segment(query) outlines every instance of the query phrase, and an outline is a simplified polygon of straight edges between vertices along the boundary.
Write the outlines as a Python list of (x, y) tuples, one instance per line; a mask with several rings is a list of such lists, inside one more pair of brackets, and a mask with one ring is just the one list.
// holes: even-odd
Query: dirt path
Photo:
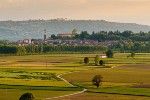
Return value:
[(58, 99), (67, 97), (72, 96), (78, 95), (83, 93), (87, 91), (87, 89), (85, 89), (79, 92), (74, 93), (62, 96), (54, 97), (50, 98), (46, 98), (46, 100)]
[[(59, 99), (62, 98), (72, 96), (81, 94), (87, 91), (88, 90), (84, 88), (82, 91), (78, 92), (77, 92), (70, 94), (67, 95), (54, 97), (50, 98), (46, 98), (45, 100)], [(73, 72), (69, 72), (57, 75), (58, 78), (62, 80), (69, 85), (73, 87), (77, 87), (75, 86), (62, 77), (64, 75), (73, 73), (77, 72), (81, 72), (79, 71), (75, 71)]]

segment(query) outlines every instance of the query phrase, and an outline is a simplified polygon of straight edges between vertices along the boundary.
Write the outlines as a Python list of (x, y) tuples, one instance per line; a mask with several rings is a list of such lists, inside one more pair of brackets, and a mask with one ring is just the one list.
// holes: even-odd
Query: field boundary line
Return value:
[(76, 95), (81, 94), (87, 91), (87, 89), (85, 89), (79, 92), (74, 93), (62, 96), (54, 97), (50, 98), (46, 98), (46, 100), (56, 99), (66, 97), (72, 96)]
[[(56, 99), (66, 97), (72, 96), (76, 95), (81, 94), (87, 91), (87, 89), (85, 87), (82, 91), (70, 94), (61, 96), (54, 97), (48, 98), (45, 99), (47, 100)], [(66, 83), (70, 85), (71, 86), (76, 87), (78, 87), (72, 84), (67, 80), (62, 77), (64, 75), (78, 72), (82, 72), (80, 71), (72, 71), (68, 72), (57, 75), (58, 78), (62, 80)], [(88, 70), (90, 69), (85, 69)]]
[[(76, 95), (81, 94), (87, 91), (88, 90), (84, 88), (82, 91), (76, 92), (71, 94), (60, 96), (48, 98), (44, 98), (47, 100), (56, 99), (66, 97), (72, 96)], [(76, 87), (78, 87), (72, 84), (68, 81), (62, 77), (64, 75), (74, 73), (79, 72), (81, 71), (75, 71), (71, 72), (68, 72), (57, 75), (58, 78), (62, 80), (66, 83), (70, 85), (71, 86)]]
[(140, 95), (136, 94), (138, 95), (134, 94), (126, 94), (118, 93), (114, 93), (102, 92), (98, 92), (86, 91), (87, 92), (91, 93), (104, 94), (111, 94), (122, 95), (135, 96), (146, 97), (150, 97), (150, 96), (146, 95), (142, 95), (138, 94)]
[(66, 83), (70, 85), (71, 86), (76, 87), (72, 84), (67, 80), (62, 77), (64, 75), (74, 73), (79, 72), (81, 71), (74, 71), (72, 72), (68, 72), (57, 75), (58, 78), (62, 80)]

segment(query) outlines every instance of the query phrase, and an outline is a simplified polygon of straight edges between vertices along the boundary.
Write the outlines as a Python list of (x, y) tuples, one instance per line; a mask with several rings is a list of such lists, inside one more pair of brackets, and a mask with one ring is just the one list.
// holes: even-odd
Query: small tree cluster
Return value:
[(98, 66), (98, 65), (102, 66), (106, 63), (102, 60), (98, 60), (100, 59), (98, 55), (96, 55), (95, 60), (95, 65)]
[[(96, 66), (100, 65), (101, 66), (102, 66), (106, 63), (102, 60), (100, 60), (99, 55), (96, 55), (95, 59), (94, 60)], [(85, 56), (84, 61), (85, 64), (89, 64), (89, 59), (90, 58), (86, 57)]]

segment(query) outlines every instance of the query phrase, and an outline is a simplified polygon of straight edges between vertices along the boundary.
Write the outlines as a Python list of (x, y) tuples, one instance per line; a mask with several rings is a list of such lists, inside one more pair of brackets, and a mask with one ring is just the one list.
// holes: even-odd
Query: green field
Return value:
[(0, 94), (1, 92), (0, 96), (0, 100), (11, 100), (9, 99), (14, 100), (19, 100), (19, 97), (24, 93), (29, 92), (33, 93), (36, 98), (36, 100), (45, 100), (45, 98), (48, 98), (58, 96), (64, 95), (76, 92), (74, 91), (52, 91), (48, 90), (50, 91), (46, 90), (23, 90), (19, 89), (21, 90), (17, 89), (11, 89), (3, 90), (5, 89), (0, 89)]
[[(105, 58), (106, 66), (94, 66), (94, 58), (96, 54), (56, 54), (38, 55), (16, 56), (0, 56), (0, 100), (10, 100), (17, 100), (23, 93), (28, 92), (33, 93), (37, 100), (46, 100), (46, 98), (61, 96), (82, 91), (83, 88), (87, 88), (89, 90), (85, 93), (81, 94), (78, 96), (74, 95), (69, 97), (64, 98), (60, 98), (60, 100), (71, 98), (70, 100), (99, 100), (100, 97), (104, 100), (115, 100), (114, 96), (120, 100), (146, 100), (150, 99), (150, 54), (148, 53), (140, 53), (136, 54), (135, 58), (127, 58), (128, 54), (124, 53), (116, 53), (114, 58)], [(103, 75), (103, 81), (102, 86), (98, 89), (93, 86), (91, 82), (92, 78), (98, 74)], [(85, 65), (83, 62), (84, 57), (89, 57), (90, 61), (90, 65)], [(62, 77), (74, 85), (74, 86), (71, 85), (58, 77), (62, 73)], [(138, 99), (133, 99), (136, 97)]]
[(143, 96), (138, 96), (126, 95), (112, 94), (97, 93), (84, 93), (84, 94), (72, 96), (66, 97), (59, 99), (54, 99), (57, 100), (149, 100), (149, 97), (143, 97), (145, 96), (141, 97)]

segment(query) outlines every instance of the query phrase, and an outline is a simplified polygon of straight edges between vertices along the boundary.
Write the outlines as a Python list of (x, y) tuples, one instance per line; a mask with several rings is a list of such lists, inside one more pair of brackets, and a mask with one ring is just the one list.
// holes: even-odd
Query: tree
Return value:
[(104, 78), (100, 75), (97, 75), (93, 77), (92, 81), (93, 85), (94, 85), (98, 88), (102, 83), (102, 78)]
[(87, 57), (84, 58), (84, 63), (87, 64), (89, 64), (89, 58)]
[(135, 57), (135, 53), (133, 51), (131, 54), (132, 59), (133, 58)]
[(17, 55), (21, 56), (26, 54), (27, 52), (26, 53), (26, 48), (23, 46), (18, 46), (17, 51)]
[(53, 39), (57, 39), (57, 36), (54, 34), (52, 34), (51, 37)]
[(109, 49), (110, 50), (106, 51), (106, 56), (109, 58), (113, 58), (113, 51)]
[(99, 62), (99, 55), (96, 55), (95, 60), (95, 65), (97, 66)]
[(131, 31), (125, 31), (120, 34), (125, 37), (130, 37), (133, 32)]
[(100, 60), (99, 63), (102, 67), (105, 63), (103, 60)]
[(20, 100), (34, 100), (34, 97), (32, 93), (26, 93), (22, 95), (19, 99)]
[(90, 35), (89, 35), (87, 31), (82, 31), (80, 35), (79, 36), (79, 37), (81, 40), (88, 39)]
[(76, 35), (77, 33), (77, 29), (73, 29), (72, 32), (73, 35)]

